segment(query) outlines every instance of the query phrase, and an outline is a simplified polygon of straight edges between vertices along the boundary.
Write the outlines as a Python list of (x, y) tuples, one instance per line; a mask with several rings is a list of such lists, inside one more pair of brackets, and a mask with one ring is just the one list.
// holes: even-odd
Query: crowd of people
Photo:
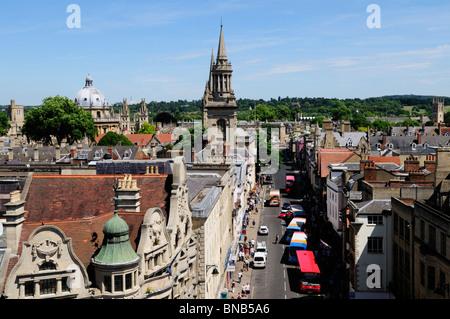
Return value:
[(254, 238), (249, 238), (249, 233), (248, 231), (250, 227), (254, 230), (254, 235), (256, 236), (257, 221), (259, 210), (263, 201), (262, 198), (261, 189), (258, 184), (250, 191), (247, 199), (245, 212), (242, 222), (242, 230), (239, 245), (239, 250), (237, 254), (236, 267), (236, 271), (232, 276), (237, 278), (231, 280), (228, 291), (230, 299), (237, 299), (248, 298), (250, 294), (250, 286), (249, 282), (243, 283), (244, 272), (248, 272), (254, 255), (255, 247), (256, 242)]

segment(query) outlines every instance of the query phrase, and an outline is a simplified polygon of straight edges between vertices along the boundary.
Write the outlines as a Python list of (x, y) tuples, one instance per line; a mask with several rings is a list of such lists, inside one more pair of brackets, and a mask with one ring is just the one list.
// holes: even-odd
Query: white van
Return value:
[(254, 254), (253, 263), (253, 268), (265, 268), (266, 266), (266, 253), (264, 252), (257, 252)]

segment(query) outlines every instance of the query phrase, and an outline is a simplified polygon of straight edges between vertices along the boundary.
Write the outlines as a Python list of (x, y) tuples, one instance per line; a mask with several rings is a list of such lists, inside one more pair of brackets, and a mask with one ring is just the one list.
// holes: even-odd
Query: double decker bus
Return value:
[(300, 270), (300, 291), (306, 293), (320, 293), (321, 286), (320, 283), (320, 270), (317, 264), (316, 264), (314, 255), (312, 251), (307, 250), (303, 251), (297, 250), (296, 253), (299, 266)]
[(295, 176), (293, 175), (286, 175), (285, 189), (286, 193), (290, 194), (292, 192), (295, 185)]
[(302, 231), (302, 227), (306, 222), (306, 218), (304, 218), (296, 217), (292, 219), (288, 225), (285, 232), (285, 238), (286, 242), (290, 242), (292, 237), (295, 232), (300, 232)]
[(269, 206), (280, 206), (281, 199), (280, 194), (280, 190), (278, 189), (274, 189), (270, 191), (269, 196)]
[(288, 258), (289, 262), (293, 263), (297, 263), (297, 253), (295, 253), (299, 250), (303, 251), (307, 249), (307, 235), (303, 232), (294, 232), (291, 239), (289, 246), (288, 253), (289, 251)]

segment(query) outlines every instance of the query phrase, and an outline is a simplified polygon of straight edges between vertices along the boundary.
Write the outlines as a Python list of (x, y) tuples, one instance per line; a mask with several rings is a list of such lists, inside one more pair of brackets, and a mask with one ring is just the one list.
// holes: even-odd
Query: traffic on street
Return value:
[(275, 174), (262, 177), (265, 192), (264, 196), (265, 202), (259, 217), (259, 230), (257, 235), (256, 242), (265, 242), (267, 246), (265, 254), (265, 265), (252, 268), (250, 284), (252, 289), (251, 298), (258, 299), (326, 298), (339, 298), (343, 282), (340, 254), (341, 250), (339, 242), (332, 236), (327, 224), (309, 193), (307, 177), (302, 175), (291, 163), (287, 161), (281, 164), (281, 169)]

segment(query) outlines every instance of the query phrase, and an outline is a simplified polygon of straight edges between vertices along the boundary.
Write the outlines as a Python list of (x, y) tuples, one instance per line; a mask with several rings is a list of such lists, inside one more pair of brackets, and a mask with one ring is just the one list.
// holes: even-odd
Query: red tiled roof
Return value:
[(326, 177), (329, 173), (328, 164), (333, 163), (342, 163), (346, 162), (349, 158), (355, 154), (354, 151), (347, 149), (339, 149), (335, 148), (331, 149), (320, 148), (318, 154), (318, 162), (320, 174), (320, 177)]
[(401, 164), (400, 157), (398, 156), (369, 156), (369, 160), (373, 161), (375, 163), (394, 163), (400, 166)]
[(154, 134), (127, 134), (126, 136), (132, 143), (141, 147), (143, 147), (147, 145), (151, 140)]
[(160, 142), (162, 144), (168, 143), (175, 142), (174, 135), (172, 134), (164, 134), (162, 133), (156, 136), (156, 137)]
[[(114, 209), (114, 193), (113, 186), (116, 178), (123, 178), (119, 175), (77, 175), (73, 176), (35, 175), (32, 179), (26, 198), (25, 209), (25, 221), (23, 225), (18, 255), (21, 253), (21, 246), (35, 229), (43, 224), (48, 225), (54, 225), (62, 229), (66, 236), (72, 239), (72, 243), (75, 253), (87, 268), (93, 254), (101, 245), (103, 238), (103, 228), (105, 224), (112, 216)], [(139, 231), (145, 212), (151, 207), (160, 207), (168, 220), (166, 209), (169, 199), (171, 184), (170, 175), (135, 175), (140, 192), (141, 212), (124, 212), (119, 210), (119, 214), (128, 224), (130, 231), (130, 242), (135, 250), (137, 246)], [(17, 260), (12, 258), (11, 263), (15, 264)]]

